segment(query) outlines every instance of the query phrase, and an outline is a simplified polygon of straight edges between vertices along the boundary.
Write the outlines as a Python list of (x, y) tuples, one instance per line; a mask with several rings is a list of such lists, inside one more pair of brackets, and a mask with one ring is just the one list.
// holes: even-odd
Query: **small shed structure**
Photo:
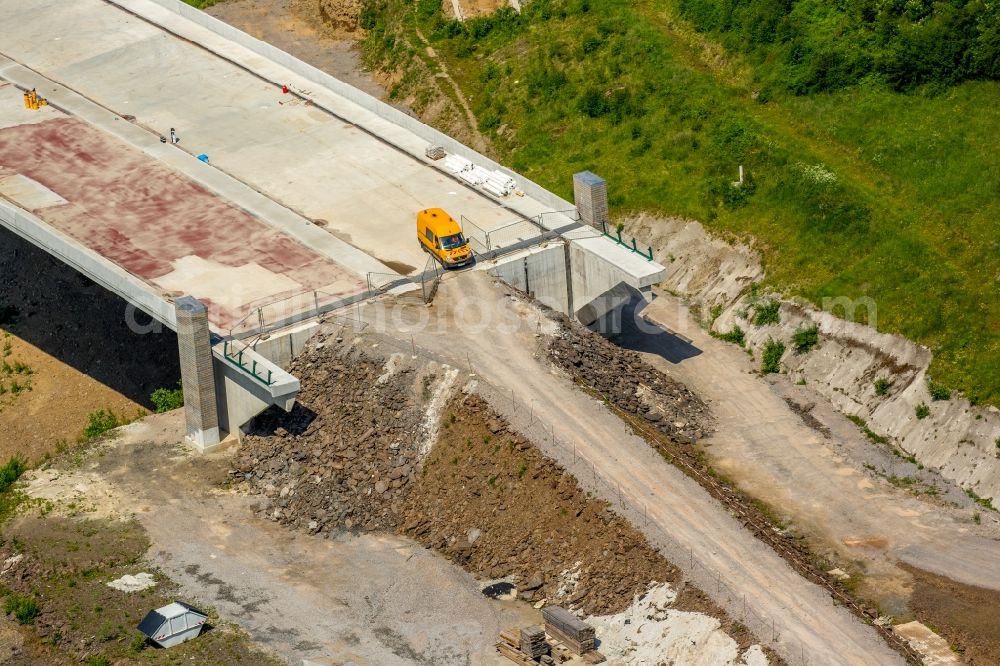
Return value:
[(207, 615), (195, 608), (182, 602), (174, 602), (165, 606), (149, 612), (136, 628), (154, 643), (165, 648), (173, 646), (196, 637), (201, 633), (207, 619)]

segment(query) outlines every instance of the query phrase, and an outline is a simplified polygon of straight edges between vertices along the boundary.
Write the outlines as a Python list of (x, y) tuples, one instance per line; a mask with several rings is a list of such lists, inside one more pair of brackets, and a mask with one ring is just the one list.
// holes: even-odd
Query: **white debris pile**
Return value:
[(108, 582), (106, 586), (125, 592), (135, 592), (144, 590), (155, 586), (156, 582), (152, 574), (143, 572), (135, 575), (125, 575), (118, 579)]
[(444, 161), (444, 167), (449, 171), (457, 175), (463, 180), (473, 186), (481, 187), (495, 196), (504, 197), (515, 191), (516, 183), (513, 178), (499, 170), (490, 171), (483, 167), (474, 164), (471, 160), (456, 154), (449, 154)]
[(587, 622), (595, 627), (599, 650), (607, 659), (609, 664), (639, 664), (653, 666), (664, 664), (683, 664), (691, 666), (767, 666), (768, 660), (759, 646), (751, 646), (740, 656), (737, 643), (723, 631), (718, 620), (705, 614), (683, 611), (671, 608), (677, 595), (667, 583), (651, 587), (645, 595), (637, 597), (629, 608), (618, 614), (588, 617)]

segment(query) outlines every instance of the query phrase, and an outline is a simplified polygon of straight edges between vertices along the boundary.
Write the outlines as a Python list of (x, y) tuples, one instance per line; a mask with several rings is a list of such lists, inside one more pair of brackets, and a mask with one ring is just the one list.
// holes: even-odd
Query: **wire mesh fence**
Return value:
[(534, 218), (519, 218), (487, 231), (465, 216), (461, 216), (462, 228), (473, 252), (480, 259), (493, 258), (501, 254), (528, 247), (559, 235), (558, 231), (550, 231), (540, 221), (541, 216)]
[(463, 215), (460, 218), (463, 233), (468, 241), (471, 249), (476, 256), (480, 257), (488, 255), (490, 251), (487, 233), (471, 220)]
[(541, 241), (556, 235), (542, 227), (536, 220), (530, 220), (520, 219), (494, 229), (487, 234), (489, 248), (493, 256), (508, 251), (521, 248)]

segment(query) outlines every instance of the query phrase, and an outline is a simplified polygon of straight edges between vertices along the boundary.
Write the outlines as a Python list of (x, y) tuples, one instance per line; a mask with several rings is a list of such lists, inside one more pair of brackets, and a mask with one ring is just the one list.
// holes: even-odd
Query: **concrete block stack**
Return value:
[(607, 186), (606, 181), (592, 172), (586, 171), (574, 174), (574, 199), (576, 207), (582, 221), (598, 229), (604, 230), (609, 221)]

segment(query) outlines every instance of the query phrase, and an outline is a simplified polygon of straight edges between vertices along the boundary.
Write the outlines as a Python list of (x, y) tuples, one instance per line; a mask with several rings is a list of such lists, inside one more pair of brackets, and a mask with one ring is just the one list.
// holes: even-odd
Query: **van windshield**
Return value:
[(442, 237), (440, 239), (442, 248), (446, 250), (455, 249), (464, 245), (465, 245), (466, 241), (461, 233)]

